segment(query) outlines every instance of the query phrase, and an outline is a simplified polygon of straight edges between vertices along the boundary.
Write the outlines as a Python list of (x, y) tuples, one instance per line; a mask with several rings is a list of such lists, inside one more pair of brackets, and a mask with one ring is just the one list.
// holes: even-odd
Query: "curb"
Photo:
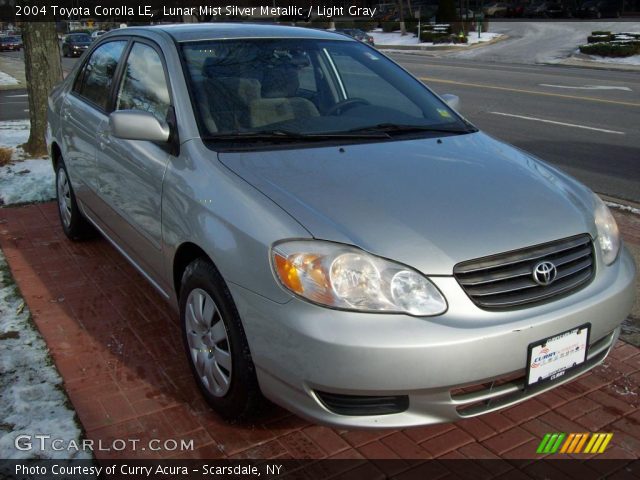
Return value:
[(631, 214), (640, 216), (640, 203), (635, 202), (630, 200), (621, 199), (604, 194), (598, 193), (598, 195), (608, 206), (613, 208), (617, 210), (623, 211)]
[(573, 56), (554, 62), (542, 62), (542, 64), (549, 65), (564, 66), (582, 68), (588, 68), (602, 70), (633, 72), (640, 72), (640, 65), (633, 65), (609, 63), (599, 62), (577, 57), (578, 56)]

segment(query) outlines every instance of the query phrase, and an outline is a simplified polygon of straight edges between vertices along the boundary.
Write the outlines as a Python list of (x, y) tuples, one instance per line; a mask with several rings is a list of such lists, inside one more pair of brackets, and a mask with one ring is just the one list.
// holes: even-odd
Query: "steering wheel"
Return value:
[(362, 98), (357, 98), (353, 97), (355, 98), (346, 99), (337, 103), (331, 107), (326, 111), (325, 115), (341, 115), (346, 110), (350, 109), (359, 105), (370, 105), (370, 102)]

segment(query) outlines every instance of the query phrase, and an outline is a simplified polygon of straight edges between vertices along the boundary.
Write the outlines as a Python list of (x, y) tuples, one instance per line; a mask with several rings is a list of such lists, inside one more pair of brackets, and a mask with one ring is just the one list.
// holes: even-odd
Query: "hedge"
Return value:
[(634, 42), (618, 43), (611, 43), (603, 42), (586, 44), (579, 47), (581, 53), (586, 54), (613, 57), (625, 57), (640, 54), (640, 41), (632, 41)]

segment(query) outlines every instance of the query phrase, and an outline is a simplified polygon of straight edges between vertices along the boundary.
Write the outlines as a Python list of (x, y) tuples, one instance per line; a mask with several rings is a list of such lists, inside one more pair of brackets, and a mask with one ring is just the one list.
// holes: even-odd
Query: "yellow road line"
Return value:
[(640, 107), (640, 103), (611, 100), (597, 98), (545, 92), (505, 87), (494, 85), (480, 84), (441, 79), (430, 77), (420, 77), (419, 79), (426, 82), (441, 83), (458, 85), (471, 87), (497, 90), (529, 94), (545, 96), (556, 97), (604, 103), (636, 107)]

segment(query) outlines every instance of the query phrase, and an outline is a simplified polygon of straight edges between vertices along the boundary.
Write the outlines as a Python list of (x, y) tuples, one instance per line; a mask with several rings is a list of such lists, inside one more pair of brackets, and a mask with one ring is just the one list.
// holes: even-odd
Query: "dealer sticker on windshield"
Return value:
[(539, 384), (543, 382), (555, 380), (562, 377), (571, 369), (585, 362), (589, 338), (589, 325), (587, 324), (549, 338), (530, 344), (528, 355), (529, 362), (527, 380), (527, 386)]

